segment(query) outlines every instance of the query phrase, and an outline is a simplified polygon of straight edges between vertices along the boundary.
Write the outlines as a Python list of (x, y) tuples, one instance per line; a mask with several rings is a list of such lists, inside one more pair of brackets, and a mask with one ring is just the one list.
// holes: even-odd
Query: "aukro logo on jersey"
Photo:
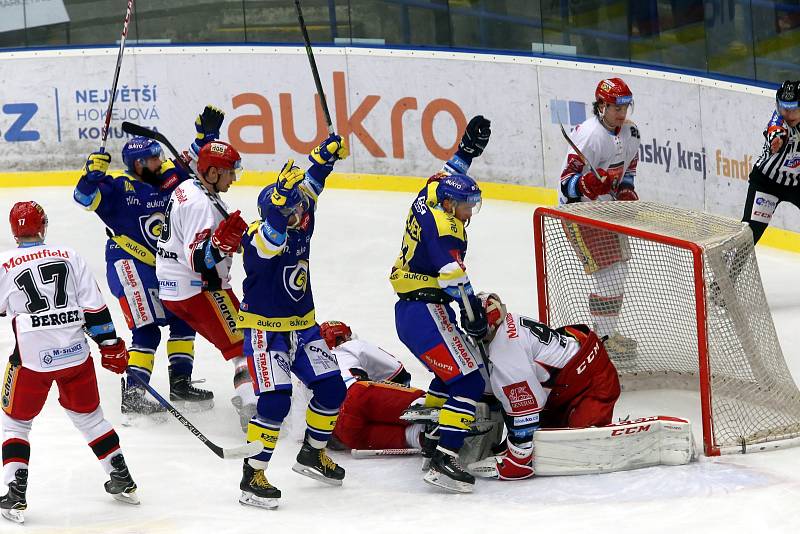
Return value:
[(294, 301), (299, 302), (305, 294), (308, 281), (308, 272), (309, 268), (308, 261), (304, 260), (300, 260), (297, 264), (284, 267), (283, 276), (284, 286), (288, 294)]
[(165, 218), (164, 214), (160, 212), (157, 212), (150, 215), (144, 215), (139, 217), (140, 228), (142, 235), (146, 237), (152, 246), (155, 247), (160, 237)]

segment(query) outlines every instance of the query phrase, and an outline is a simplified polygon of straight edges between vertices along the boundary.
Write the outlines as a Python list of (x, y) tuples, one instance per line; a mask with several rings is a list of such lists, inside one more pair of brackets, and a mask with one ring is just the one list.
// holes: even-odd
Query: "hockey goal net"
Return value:
[[(611, 319), (615, 333), (636, 345), (624, 358), (610, 354), (616, 364), (624, 390), (699, 388), (705, 455), (746, 452), (797, 444), (800, 440), (800, 394), (785, 363), (764, 293), (749, 228), (738, 221), (726, 217), (649, 202), (596, 202), (571, 204), (557, 208), (538, 208), (533, 215), (540, 319), (554, 326), (580, 322), (595, 326), (599, 318)], [(607, 310), (597, 305), (615, 301)]]

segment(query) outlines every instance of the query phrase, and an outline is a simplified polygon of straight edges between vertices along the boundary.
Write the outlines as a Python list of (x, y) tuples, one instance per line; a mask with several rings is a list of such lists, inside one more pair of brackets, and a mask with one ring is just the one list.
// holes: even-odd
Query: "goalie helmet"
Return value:
[(136, 136), (127, 141), (123, 147), (122, 152), (122, 159), (127, 168), (127, 172), (135, 172), (135, 162), (140, 161), (144, 166), (144, 160), (153, 157), (157, 157), (162, 158), (163, 152), (161, 145), (155, 140), (140, 136)]
[(197, 169), (199, 173), (205, 176), (209, 168), (214, 167), (218, 169), (233, 169), (238, 177), (242, 170), (241, 157), (237, 150), (230, 144), (220, 141), (214, 141), (208, 143), (201, 148), (198, 154)]
[(352, 338), (352, 332), (349, 326), (342, 322), (338, 321), (326, 321), (320, 325), (320, 329), (321, 335), (331, 350)]
[(477, 295), (483, 306), (487, 320), (488, 326), (488, 336), (491, 338), (503, 322), (507, 314), (507, 308), (498, 295), (493, 293), (482, 292)]
[(795, 109), (800, 107), (800, 81), (785, 80), (776, 93), (776, 104), (779, 110), (781, 109)]
[(48, 222), (47, 216), (41, 205), (34, 201), (16, 202), (10, 212), (9, 219), (13, 236), (16, 238), (39, 237), (43, 239), (46, 233)]
[(626, 105), (633, 103), (633, 95), (631, 90), (625, 82), (620, 78), (608, 78), (600, 81), (595, 92), (595, 101), (613, 105)]

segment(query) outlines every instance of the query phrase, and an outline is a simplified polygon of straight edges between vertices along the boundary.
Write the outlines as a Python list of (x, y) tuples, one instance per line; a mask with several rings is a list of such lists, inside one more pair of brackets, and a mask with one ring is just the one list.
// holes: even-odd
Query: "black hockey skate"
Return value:
[(325, 448), (317, 449), (313, 447), (305, 440), (301, 449), (298, 454), (292, 470), (296, 472), (327, 484), (340, 486), (345, 476), (345, 470), (339, 466), (328, 456)]
[(170, 401), (175, 405), (183, 408), (189, 411), (204, 411), (213, 408), (214, 404), (214, 397), (213, 392), (195, 387), (189, 375), (173, 376), (170, 373)]
[(113, 469), (110, 474), (110, 480), (105, 482), (105, 490), (115, 499), (124, 503), (137, 505), (140, 504), (136, 491), (137, 487), (130, 474), (122, 454), (118, 454), (111, 459), (111, 464)]
[(151, 416), (151, 419), (161, 422), (166, 421), (166, 408), (159, 403), (150, 400), (146, 397), (144, 388), (135, 386), (127, 386), (125, 377), (121, 377), (121, 413), (126, 416), (126, 420), (123, 424), (127, 426), (131, 425), (131, 419), (141, 416)]
[(15, 473), (15, 480), (11, 481), (8, 487), (8, 493), (0, 498), (0, 513), (2, 517), (16, 523), (20, 524), (24, 523), (24, 517), (23, 512), (27, 507), (26, 496), (28, 473), (28, 469), (17, 469)]
[(278, 507), (278, 500), (281, 496), (281, 491), (268, 482), (263, 469), (256, 469), (249, 465), (246, 459), (243, 465), (243, 476), (240, 483), (241, 495), (238, 501), (243, 505), (251, 506), (269, 509), (274, 509)]
[(455, 493), (471, 493), (474, 487), (475, 479), (461, 464), (456, 453), (441, 448), (437, 448), (433, 455), (428, 472), (424, 475), (423, 480), (427, 483)]
[(421, 450), (423, 458), (422, 467), (422, 471), (427, 471), (430, 466), (431, 460), (438, 445), (439, 441), (439, 424), (434, 422), (426, 424), (423, 432), (420, 437), (421, 441)]

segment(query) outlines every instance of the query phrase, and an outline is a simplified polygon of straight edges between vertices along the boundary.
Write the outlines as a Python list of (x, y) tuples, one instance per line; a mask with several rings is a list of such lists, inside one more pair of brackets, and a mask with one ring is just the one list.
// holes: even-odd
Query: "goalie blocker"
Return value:
[[(534, 470), (536, 475), (545, 476), (592, 474), (613, 472), (662, 465), (685, 465), (696, 459), (696, 450), (690, 422), (684, 419), (666, 416), (654, 416), (605, 426), (574, 429), (541, 429), (534, 433)], [(471, 463), (468, 468), (476, 477), (498, 478), (498, 463), (504, 458), (496, 456), (490, 456), (480, 461)]]

